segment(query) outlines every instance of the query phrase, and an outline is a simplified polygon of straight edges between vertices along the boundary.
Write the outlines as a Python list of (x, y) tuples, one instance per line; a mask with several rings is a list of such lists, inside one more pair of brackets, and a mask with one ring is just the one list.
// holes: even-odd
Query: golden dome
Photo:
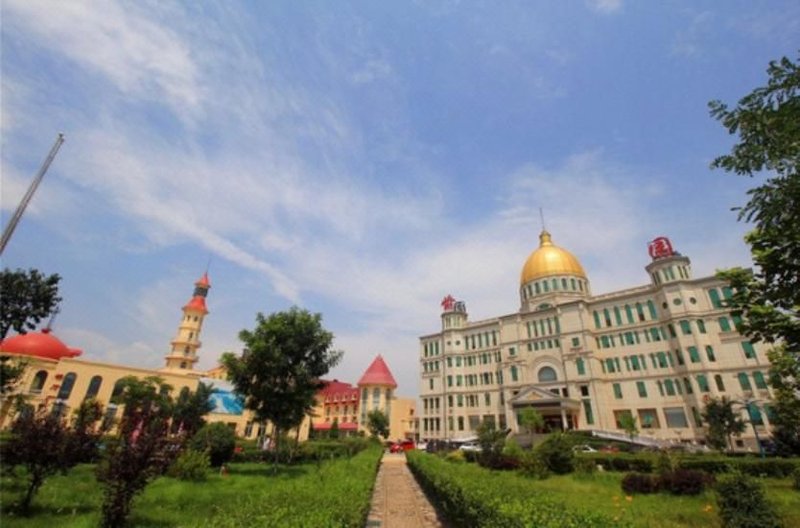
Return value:
[(531, 253), (523, 266), (521, 274), (521, 285), (543, 277), (562, 275), (572, 275), (587, 278), (584, 270), (576, 257), (566, 250), (554, 245), (551, 240), (551, 236), (547, 231), (543, 230), (540, 235), (540, 247)]

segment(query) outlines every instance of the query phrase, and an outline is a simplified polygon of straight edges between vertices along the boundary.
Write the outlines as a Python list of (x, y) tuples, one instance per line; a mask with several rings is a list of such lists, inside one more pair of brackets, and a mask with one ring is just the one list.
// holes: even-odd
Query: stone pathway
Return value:
[(404, 453), (394, 454), (384, 453), (378, 473), (371, 502), (371, 508), (365, 528), (446, 528), (445, 524), (438, 518), (437, 513), (414, 478), (407, 466)]

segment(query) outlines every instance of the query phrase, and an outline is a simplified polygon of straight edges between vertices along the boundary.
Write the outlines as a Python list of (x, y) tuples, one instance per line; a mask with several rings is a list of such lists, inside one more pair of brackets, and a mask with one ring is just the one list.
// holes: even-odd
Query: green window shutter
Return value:
[(606, 308), (607, 309), (603, 309), (604, 320), (607, 327), (613, 326), (612, 325), (612, 324), (609, 310)]
[(652, 300), (648, 300), (647, 303), (650, 315), (652, 320), (654, 320), (658, 318), (658, 317), (655, 306)]
[(685, 389), (687, 394), (692, 394), (693, 390), (690, 379), (688, 377), (684, 378), (683, 378)]
[(727, 317), (720, 317), (718, 320), (721, 332), (730, 332), (731, 328), (730, 323)]
[(631, 306), (626, 304), (625, 309), (627, 321), (630, 324), (634, 323), (634, 320)]
[(684, 360), (683, 355), (680, 349), (676, 349), (675, 352), (676, 358), (679, 365), (684, 365)]
[(746, 373), (739, 373), (738, 376), (739, 383), (742, 390), (750, 391), (752, 388), (750, 384), (749, 379)]
[(622, 322), (621, 313), (619, 307), (615, 306), (613, 309), (616, 323), (619, 326), (623, 324)]
[(722, 290), (723, 296), (725, 300), (729, 300), (733, 297), (733, 293), (731, 288), (727, 286), (726, 286), (722, 288)]
[(692, 346), (688, 347), (688, 352), (690, 359), (691, 363), (696, 363), (700, 362), (700, 357), (697, 349), (695, 346)]
[(707, 345), (705, 348), (708, 360), (711, 362), (715, 362), (716, 360), (714, 352), (712, 347)]
[(639, 362), (639, 357), (635, 355), (634, 355), (630, 357), (631, 361), (631, 366), (634, 371), (638, 371), (641, 370), (640, 361)]
[(512, 381), (516, 382), (517, 380), (518, 382), (518, 373), (517, 368), (516, 366), (512, 366), (510, 369)]
[(700, 391), (703, 392), (709, 392), (710, 390), (708, 383), (707, 377), (705, 375), (701, 374), (696, 376), (697, 383)]
[(639, 321), (644, 321), (645, 319), (643, 308), (641, 303), (636, 303), (635, 305)]
[(690, 335), (691, 333), (691, 328), (690, 324), (688, 320), (680, 320), (680, 325), (683, 335)]
[(753, 376), (755, 384), (758, 389), (768, 389), (763, 373), (759, 371), (753, 372)]
[(590, 400), (583, 400), (584, 410), (587, 424), (592, 425), (594, 422), (592, 409)]
[(718, 391), (723, 392), (725, 392), (725, 388), (722, 377), (721, 375), (715, 375), (714, 379)]
[(697, 320), (696, 322), (698, 329), (699, 333), (704, 334), (706, 334), (706, 328), (703, 320)]
[(622, 393), (621, 386), (618, 382), (613, 384), (613, 389), (614, 395), (616, 399), (622, 399)]
[(578, 375), (585, 375), (585, 366), (584, 361), (581, 357), (576, 360), (576, 364)]
[(674, 382), (670, 379), (668, 379), (664, 381), (665, 390), (667, 395), (672, 396), (676, 395), (675, 391)]
[(716, 288), (708, 290), (708, 293), (711, 303), (714, 308), (723, 308), (722, 303), (719, 294), (718, 290)]
[(573, 337), (571, 341), (573, 347), (577, 347), (580, 345), (580, 341), (578, 337)]
[(639, 396), (643, 398), (647, 398), (647, 394), (645, 382), (641, 381), (637, 381), (636, 383)]
[(751, 359), (755, 358), (756, 354), (753, 346), (751, 342), (747, 341), (743, 341), (745, 342), (742, 342), (742, 348), (744, 352), (746, 358)]

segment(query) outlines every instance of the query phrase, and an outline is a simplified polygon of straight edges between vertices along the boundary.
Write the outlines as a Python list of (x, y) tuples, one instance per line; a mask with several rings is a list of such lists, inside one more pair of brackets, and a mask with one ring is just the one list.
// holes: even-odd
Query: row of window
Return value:
[[(506, 428), (506, 422), (505, 415), (502, 414), (498, 416), (492, 415), (470, 415), (465, 418), (464, 416), (453, 417), (451, 416), (447, 418), (447, 426), (449, 431), (477, 431), (482, 421), (496, 423), (498, 428), (502, 430)], [(442, 424), (441, 418), (422, 418), (422, 433), (440, 433)]]
[(464, 336), (465, 344), (465, 348), (468, 350), (497, 346), (499, 332), (495, 330)]
[[(655, 305), (652, 300), (648, 300), (645, 304), (637, 301), (632, 307), (629, 303), (621, 307), (617, 306), (602, 309), (602, 311), (594, 310), (593, 317), (596, 329), (607, 328), (615, 326), (622, 326), (628, 324), (633, 324), (650, 320), (657, 320), (658, 316)], [(644, 307), (646, 304), (649, 315), (649, 319), (646, 317)], [(634, 317), (634, 310), (636, 314)]]
[[(724, 302), (732, 298), (733, 293), (731, 288), (726, 286), (720, 289), (714, 288), (712, 288), (707, 291), (711, 304), (715, 308), (722, 308), (726, 307)], [(721, 297), (720, 295), (720, 291), (721, 289)]]
[[(699, 392), (704, 393), (711, 392), (707, 374), (697, 374), (694, 379), (694, 384), (691, 377), (687, 377), (671, 379), (656, 380), (655, 383), (661, 396), (671, 396), (687, 394), (693, 394), (695, 383)], [(767, 390), (768, 386), (764, 374), (760, 371), (753, 371), (752, 376), (755, 387), (761, 390)], [(736, 377), (742, 391), (752, 391), (752, 386), (750, 382), (750, 378), (746, 372), (740, 372)], [(635, 381), (636, 392), (640, 398), (648, 398), (648, 381), (644, 380)], [(615, 399), (624, 399), (623, 385), (628, 386), (632, 383), (613, 383), (612, 388)], [(722, 375), (716, 373), (713, 377), (717, 392), (722, 392), (726, 390)]]
[[(640, 331), (629, 331), (616, 334), (607, 334), (599, 336), (595, 338), (597, 348), (607, 349), (608, 348), (630, 346), (641, 344)], [(666, 327), (653, 327), (642, 330), (641, 332), (646, 343), (666, 341), (668, 338), (677, 338), (678, 336), (675, 326), (671, 323), (667, 323)], [(679, 320), (679, 325), (682, 335), (692, 335), (692, 325), (690, 320)], [(706, 326), (704, 321), (699, 319), (695, 321), (699, 334), (707, 334)]]
[(528, 338), (542, 337), (556, 335), (561, 333), (559, 318), (557, 317), (549, 317), (526, 322), (527, 334)]
[(586, 281), (572, 277), (561, 277), (559, 278), (548, 278), (537, 281), (533, 283), (526, 284), (522, 289), (522, 293), (523, 299), (527, 299), (537, 295), (552, 292), (562, 291), (573, 292), (584, 292), (588, 291)]
[(436, 341), (423, 342), (424, 357), (434, 356), (438, 356), (440, 353), (440, 344), (438, 340)]
[[(678, 278), (688, 280), (690, 279), (690, 275), (688, 267), (684, 265), (679, 265), (677, 266), (670, 266), (659, 270), (655, 270), (652, 275), (653, 280), (656, 285), (660, 285), (662, 282), (666, 282), (678, 280)], [(677, 277), (675, 272), (677, 268)]]

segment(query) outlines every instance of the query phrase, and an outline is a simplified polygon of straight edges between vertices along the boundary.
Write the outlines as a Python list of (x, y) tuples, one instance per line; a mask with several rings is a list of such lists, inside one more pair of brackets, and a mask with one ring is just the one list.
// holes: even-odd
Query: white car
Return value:
[(580, 453), (593, 453), (597, 452), (597, 450), (588, 445), (583, 444), (585, 445), (579, 445), (573, 446), (573, 452)]
[(464, 444), (462, 444), (459, 448), (459, 450), (466, 452), (482, 452), (482, 449), (480, 445), (476, 442), (468, 442)]

